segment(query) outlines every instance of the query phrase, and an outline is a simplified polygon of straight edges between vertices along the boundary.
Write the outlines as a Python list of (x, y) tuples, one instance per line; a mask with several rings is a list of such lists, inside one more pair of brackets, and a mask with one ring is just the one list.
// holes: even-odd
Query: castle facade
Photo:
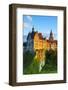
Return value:
[(50, 33), (49, 39), (43, 38), (43, 37), (42, 33), (40, 33), (36, 31), (34, 31), (34, 26), (32, 29), (32, 32), (29, 32), (27, 38), (27, 50), (31, 51), (42, 50), (47, 50), (52, 49), (53, 50), (57, 49), (57, 40), (54, 40), (54, 35), (53, 37), (52, 29)]

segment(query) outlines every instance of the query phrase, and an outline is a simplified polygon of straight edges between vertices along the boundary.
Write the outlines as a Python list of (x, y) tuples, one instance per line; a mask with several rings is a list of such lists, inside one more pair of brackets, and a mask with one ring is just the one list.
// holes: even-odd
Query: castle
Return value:
[(45, 64), (45, 51), (48, 50), (52, 49), (53, 50), (57, 49), (57, 40), (54, 40), (54, 35), (53, 37), (52, 29), (50, 33), (49, 39), (43, 38), (43, 37), (42, 33), (38, 33), (40, 32), (34, 30), (34, 26), (32, 29), (32, 30), (33, 31), (28, 33), (26, 45), (24, 45), (24, 48), (27, 50), (25, 51), (36, 52), (36, 57), (39, 61), (40, 63), (39, 67), (39, 71), (41, 71), (42, 68)]

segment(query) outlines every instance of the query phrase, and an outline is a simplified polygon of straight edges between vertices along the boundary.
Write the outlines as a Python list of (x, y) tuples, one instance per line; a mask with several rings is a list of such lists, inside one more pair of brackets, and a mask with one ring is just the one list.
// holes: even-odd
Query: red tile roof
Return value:
[(40, 39), (44, 40), (43, 39), (42, 33), (38, 33), (39, 37), (39, 39)]

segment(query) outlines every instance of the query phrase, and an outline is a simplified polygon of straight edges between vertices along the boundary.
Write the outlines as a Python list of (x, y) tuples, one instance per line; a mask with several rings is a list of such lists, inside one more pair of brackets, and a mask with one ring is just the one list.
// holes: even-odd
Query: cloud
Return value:
[(28, 15), (25, 16), (25, 17), (27, 20), (23, 22), (23, 28), (26, 29), (24, 28), (31, 29), (32, 27), (32, 16)]
[(30, 16), (26, 16), (29, 21), (32, 21), (32, 17)]
[(32, 27), (32, 25), (28, 23), (24, 22), (23, 25), (24, 28), (27, 28), (31, 29)]
[(28, 23), (24, 22), (24, 28), (28, 28), (29, 27)]

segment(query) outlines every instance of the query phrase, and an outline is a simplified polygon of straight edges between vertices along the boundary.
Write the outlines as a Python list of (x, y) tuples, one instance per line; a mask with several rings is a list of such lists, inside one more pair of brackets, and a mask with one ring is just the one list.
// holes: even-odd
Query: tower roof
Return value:
[(32, 32), (34, 32), (34, 25), (32, 28)]
[(52, 30), (51, 30), (49, 38), (49, 40), (53, 40), (54, 38), (53, 39), (53, 34)]
[(27, 41), (30, 35), (31, 39), (34, 39), (34, 36), (36, 32), (34, 31), (34, 27), (32, 27), (32, 32), (29, 32), (27, 37)]
[(54, 35), (53, 34), (51, 29), (50, 35)]

